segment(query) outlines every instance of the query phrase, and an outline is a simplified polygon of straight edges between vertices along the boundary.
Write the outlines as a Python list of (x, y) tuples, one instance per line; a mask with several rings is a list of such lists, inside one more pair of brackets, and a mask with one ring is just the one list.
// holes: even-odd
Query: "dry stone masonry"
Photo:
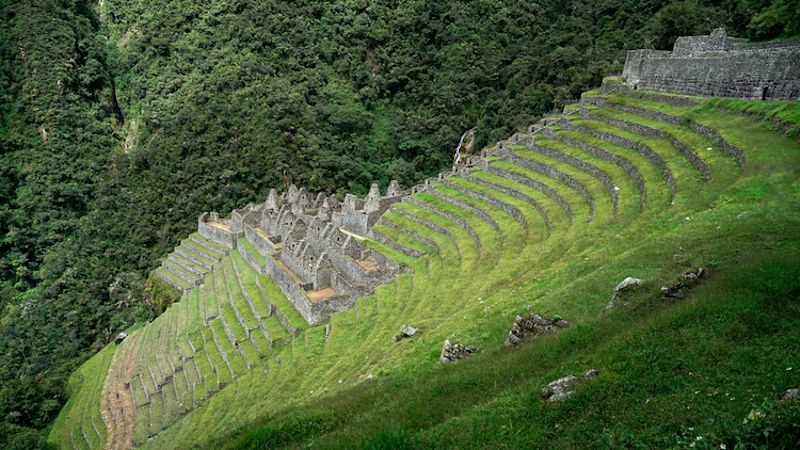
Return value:
[(457, 343), (453, 343), (449, 340), (445, 340), (443, 346), (440, 356), (440, 362), (443, 364), (447, 364), (467, 357), (478, 350), (477, 346), (471, 345), (465, 345)]
[(701, 282), (707, 276), (707, 272), (705, 268), (701, 267), (693, 271), (688, 271), (682, 274), (679, 281), (673, 285), (661, 288), (662, 299), (666, 300), (675, 299), (682, 299), (687, 295), (689, 291)]
[(569, 322), (558, 318), (547, 319), (538, 314), (531, 314), (527, 319), (522, 316), (517, 316), (505, 342), (505, 346), (511, 346), (518, 345), (526, 339), (535, 336), (553, 333), (567, 327)]
[(391, 204), (401, 200), (403, 195), (396, 182), (392, 182), (383, 197), (375, 184), (364, 199), (348, 194), (341, 203), (335, 196), (322, 193), (314, 195), (293, 185), (281, 195), (273, 188), (263, 203), (250, 205), (232, 212), (230, 219), (222, 219), (215, 213), (205, 213), (198, 219), (198, 231), (200, 235), (229, 249), (236, 248), (258, 273), (269, 275), (309, 324), (316, 325), (327, 319), (332, 313), (350, 308), (356, 297), (368, 294), (377, 286), (393, 279), (398, 270), (398, 265), (381, 254), (368, 248), (365, 242), (371, 232), (371, 228)]
[(724, 29), (720, 28), (713, 31), (710, 35), (681, 37), (676, 40), (672, 51), (646, 50), (631, 50), (627, 54), (623, 76), (627, 85), (634, 88), (664, 91), (691, 95), (733, 97), (748, 99), (792, 100), (800, 98), (800, 40), (777, 42), (766, 44), (748, 44), (740, 39), (728, 37)]
[[(476, 216), (494, 229), (498, 238), (503, 240), (503, 229), (480, 203), (509, 213), (524, 229), (529, 227), (525, 214), (515, 205), (483, 192), (481, 188), (508, 195), (536, 207), (550, 231), (550, 214), (538, 201), (516, 189), (473, 175), (475, 168), (536, 190), (556, 202), (573, 222), (574, 216), (571, 204), (547, 183), (525, 175), (526, 171), (568, 186), (583, 197), (589, 209), (588, 221), (592, 221), (596, 208), (594, 196), (583, 182), (556, 167), (516, 153), (521, 148), (558, 160), (597, 179), (610, 194), (614, 214), (618, 209), (619, 188), (605, 170), (540, 142), (535, 135), (571, 147), (622, 168), (636, 185), (642, 210), (647, 206), (647, 189), (639, 169), (627, 158), (556, 130), (560, 129), (586, 135), (637, 152), (655, 163), (674, 198), (676, 182), (668, 166), (654, 150), (644, 144), (615, 134), (580, 126), (567, 116), (601, 121), (637, 135), (666, 139), (692, 163), (707, 182), (711, 171), (702, 159), (683, 142), (663, 131), (632, 122), (597, 115), (585, 106), (590, 103), (688, 127), (713, 141), (716, 146), (744, 166), (744, 154), (709, 128), (666, 113), (608, 102), (604, 97), (584, 96), (579, 106), (566, 110), (562, 116), (545, 118), (524, 133), (518, 133), (477, 155), (461, 153), (453, 168), (404, 191), (394, 180), (383, 195), (375, 184), (364, 199), (348, 193), (342, 200), (324, 193), (313, 193), (293, 185), (280, 194), (273, 188), (263, 203), (251, 204), (233, 211), (228, 219), (212, 211), (198, 217), (198, 231), (185, 240), (162, 263), (155, 275), (186, 293), (203, 282), (234, 249), (260, 274), (267, 274), (311, 326), (322, 323), (334, 313), (352, 307), (355, 299), (394, 279), (401, 269), (398, 263), (367, 245), (369, 239), (409, 257), (422, 257), (425, 251), (402, 244), (376, 230), (376, 225), (437, 251), (437, 242), (381, 216), (390, 211), (456, 241), (454, 236), (440, 225), (417, 217), (397, 205), (402, 201), (456, 223), (472, 237), (480, 253), (481, 239), (467, 220), (410, 195), (425, 191), (437, 201)], [(624, 73), (625, 83), (604, 83), (603, 92), (621, 88), (628, 94), (675, 104), (695, 104), (692, 98), (646, 92), (637, 88), (705, 95), (728, 95), (749, 98), (797, 98), (800, 94), (798, 76), (800, 41), (755, 45), (746, 44), (718, 29), (709, 35), (679, 38), (673, 51), (635, 50), (628, 53)], [(508, 337), (507, 345), (515, 345), (527, 336), (567, 326), (563, 320), (550, 321), (535, 314), (527, 319), (519, 317)], [(498, 156), (515, 168), (511, 170), (491, 163)]]

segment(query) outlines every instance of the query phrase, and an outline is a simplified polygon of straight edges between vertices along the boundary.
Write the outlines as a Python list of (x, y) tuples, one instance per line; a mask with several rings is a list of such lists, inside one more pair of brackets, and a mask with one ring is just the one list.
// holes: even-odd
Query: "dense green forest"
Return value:
[(193, 229), (200, 211), (215, 210), (224, 213), (265, 196), (268, 189), (295, 183), (319, 191), (364, 193), (374, 180), (385, 186), (394, 177), (407, 186), (446, 167), (462, 131), (476, 126), (479, 146), (500, 139), (621, 69), (626, 48), (668, 48), (678, 35), (703, 33), (722, 25), (732, 34), (764, 39), (798, 35), (800, 1), (784, 0), (542, 2), (482, 0), (468, 3), (438, 0), (388, 1), (360, 0), (276, 2), (243, 0), (173, 1), (1, 0), (0, 47), (0, 412), (0, 448), (29, 448), (42, 445), (44, 431), (65, 400), (64, 381), (75, 367), (122, 330), (155, 314), (144, 291), (147, 275), (170, 248)]

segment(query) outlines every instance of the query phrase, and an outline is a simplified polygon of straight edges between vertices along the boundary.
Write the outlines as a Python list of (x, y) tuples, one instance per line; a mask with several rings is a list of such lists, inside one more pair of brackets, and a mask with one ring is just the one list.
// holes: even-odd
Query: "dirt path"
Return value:
[(132, 440), (136, 417), (136, 412), (130, 385), (136, 364), (138, 351), (144, 333), (140, 331), (128, 337), (126, 348), (115, 354), (110, 370), (111, 371), (103, 388), (101, 400), (101, 413), (107, 426), (108, 437), (105, 444), (105, 449), (130, 449), (132, 445)]

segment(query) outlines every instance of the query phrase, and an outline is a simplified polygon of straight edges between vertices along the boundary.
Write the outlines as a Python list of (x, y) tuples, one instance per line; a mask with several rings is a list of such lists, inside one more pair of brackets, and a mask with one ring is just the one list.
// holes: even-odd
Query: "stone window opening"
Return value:
[(763, 86), (762, 89), (761, 100), (763, 101), (767, 100), (767, 99), (769, 95), (769, 86)]

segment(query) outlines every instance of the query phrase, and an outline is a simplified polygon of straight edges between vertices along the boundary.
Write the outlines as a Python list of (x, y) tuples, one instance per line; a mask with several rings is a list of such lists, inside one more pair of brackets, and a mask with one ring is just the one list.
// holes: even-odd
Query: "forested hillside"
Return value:
[(291, 2), (237, 0), (169, 1), (3, 0), (0, 28), (0, 309), (0, 448), (30, 448), (41, 444), (43, 432), (65, 399), (64, 384), (72, 369), (123, 329), (155, 314), (144, 292), (147, 274), (178, 239), (190, 233), (200, 211), (230, 209), (265, 197), (268, 187), (297, 183), (319, 191), (364, 193), (373, 180), (385, 186), (392, 177), (408, 185), (447, 166), (461, 132), (476, 126), (478, 147), (502, 138), (621, 69), (626, 48), (668, 48), (676, 36), (703, 33), (722, 25), (732, 34), (764, 39), (797, 34), (798, 1), (666, 1), (544, 2), (369, 1)]

